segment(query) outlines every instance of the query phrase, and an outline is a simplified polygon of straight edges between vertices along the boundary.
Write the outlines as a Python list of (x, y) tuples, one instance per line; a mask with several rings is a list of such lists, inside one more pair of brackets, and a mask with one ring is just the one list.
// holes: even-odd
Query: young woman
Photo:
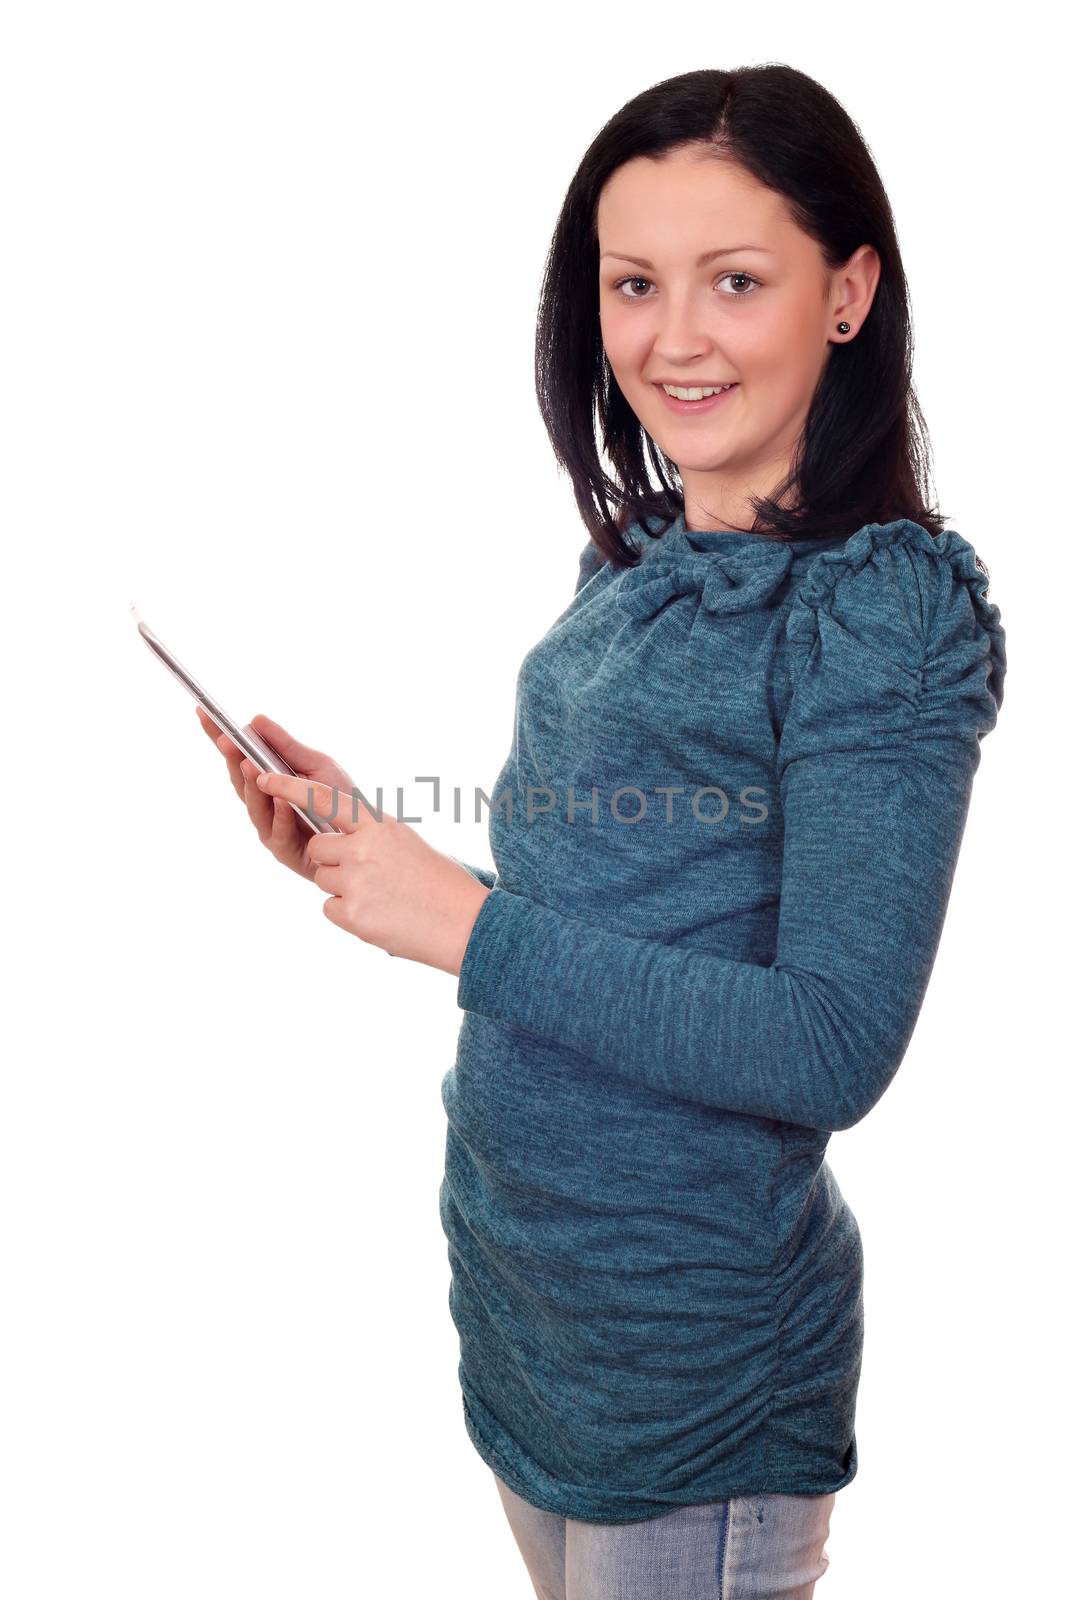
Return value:
[[(856, 1222), (824, 1158), (831, 1133), (857, 1124), (884, 1094), (907, 1048), (936, 955), (979, 756), (1003, 700), (1005, 637), (983, 562), (926, 504), (921, 416), (911, 391), (908, 295), (888, 202), (861, 135), (833, 96), (798, 71), (771, 66), (686, 74), (640, 94), (599, 132), (572, 181), (553, 240), (537, 334), (541, 411), (588, 532), (573, 599), (521, 664), (514, 745), (494, 790), (490, 838), (498, 872), (464, 867), (395, 819), (339, 807), (340, 834), (306, 838), (285, 801), (308, 805), (308, 781), (255, 775), (222, 735), (230, 775), (271, 853), (327, 891), (324, 913), (358, 938), (458, 975), (459, 1051), (442, 1087), (448, 1127), (441, 1216), (448, 1243), (465, 1425), (488, 1466), (541, 1600), (809, 1598), (828, 1561), (824, 1549), (834, 1497), (858, 1472), (854, 1422), (862, 1343), (862, 1250)], [(349, 775), (262, 716), (254, 724), (305, 774), (324, 814), (354, 788)]]

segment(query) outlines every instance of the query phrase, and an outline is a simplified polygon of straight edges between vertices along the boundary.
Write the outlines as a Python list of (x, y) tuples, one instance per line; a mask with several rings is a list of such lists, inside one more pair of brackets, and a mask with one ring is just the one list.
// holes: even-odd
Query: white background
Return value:
[[(0, 1135), (0, 1591), (7, 1600), (394, 1595), (524, 1596), (532, 1591), (492, 1483), (463, 1426), (438, 1198), (446, 1132), (440, 1089), (461, 1019), (454, 978), (363, 945), (324, 918), (322, 891), (277, 867), (261, 847), (188, 698), (136, 636), (130, 602), (241, 722), (262, 710), (335, 757), (395, 812), (399, 784), (432, 844), (469, 861), (492, 864), (472, 797), (491, 787), (509, 748), (518, 662), (569, 602), (584, 532), (543, 430), (532, 386), (533, 319), (551, 229), (582, 151), (619, 105), (658, 79), (698, 68), (782, 60), (822, 80), (861, 125), (893, 201), (916, 314), (916, 387), (933, 437), (939, 505), (987, 563), (1009, 637), (1005, 711), (984, 749), (946, 931), (906, 1064), (871, 1118), (831, 1142), (830, 1161), (865, 1238), (866, 1340), (858, 1419), (860, 1474), (838, 1497), (819, 1600), (1047, 1592), (1060, 1496), (1060, 1337), (1050, 1295), (1061, 1283), (1060, 796), (1051, 765), (1062, 749), (1061, 297), (1047, 51), (1036, 7), (1014, 6), (1000, 38), (924, 6), (828, 15), (783, 8), (540, 5), (518, 19), (494, 8), (184, 3), (6, 8), (0, 44), (4, 619), (8, 978)], [(428, 809), (427, 774), (462, 792), (462, 823)], [(388, 380), (410, 373), (418, 390), (399, 400)]]

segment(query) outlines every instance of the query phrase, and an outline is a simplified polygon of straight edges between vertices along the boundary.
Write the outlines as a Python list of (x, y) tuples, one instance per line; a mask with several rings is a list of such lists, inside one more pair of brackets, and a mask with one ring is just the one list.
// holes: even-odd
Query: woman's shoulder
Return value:
[(786, 621), (786, 638), (794, 695), (796, 728), (818, 725), (822, 736), (850, 741), (848, 729), (858, 738), (882, 727), (887, 733), (921, 729), (952, 732), (967, 739), (990, 730), (1002, 705), (1006, 667), (1006, 636), (998, 607), (990, 597), (990, 572), (969, 541), (952, 529), (935, 536), (917, 522), (905, 518), (867, 525), (814, 558), (792, 597)]
[[(642, 528), (640, 519), (627, 522), (622, 535), (624, 542), (640, 557), (645, 549), (658, 543), (661, 536), (672, 527), (677, 518), (647, 512), (643, 519), (647, 527)], [(579, 554), (578, 575), (575, 593), (579, 592), (592, 577), (603, 568), (613, 566), (608, 557), (590, 536)], [(617, 571), (627, 570), (621, 566), (613, 569)]]
[(813, 641), (829, 619), (882, 642), (887, 650), (919, 664), (968, 618), (973, 632), (985, 634), (992, 645), (1003, 645), (1004, 633), (999, 607), (990, 599), (990, 571), (969, 541), (951, 528), (936, 536), (918, 522), (903, 518), (888, 522), (866, 524), (849, 537), (815, 557), (793, 596), (788, 628), (790, 640), (798, 645)]

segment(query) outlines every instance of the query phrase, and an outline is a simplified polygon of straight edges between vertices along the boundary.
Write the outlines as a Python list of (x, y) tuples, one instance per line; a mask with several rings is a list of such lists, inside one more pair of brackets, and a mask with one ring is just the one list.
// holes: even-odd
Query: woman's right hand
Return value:
[[(318, 866), (307, 857), (307, 846), (316, 835), (285, 800), (264, 793), (255, 782), (259, 770), (217, 726), (198, 703), (196, 709), (201, 725), (223, 754), (234, 789), (244, 805), (261, 841), (279, 863), (312, 882)], [(324, 753), (302, 745), (277, 723), (263, 714), (257, 714), (250, 723), (298, 774), (351, 795), (355, 786), (350, 776)]]

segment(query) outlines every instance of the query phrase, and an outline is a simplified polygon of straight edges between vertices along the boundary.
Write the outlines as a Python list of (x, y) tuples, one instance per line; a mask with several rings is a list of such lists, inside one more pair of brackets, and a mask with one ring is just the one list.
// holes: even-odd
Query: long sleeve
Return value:
[(776, 758), (784, 828), (777, 953), (769, 967), (605, 930), (494, 885), (474, 925), (459, 975), (458, 1006), (542, 1037), (657, 1092), (716, 1108), (834, 1131), (860, 1122), (889, 1086), (912, 1036), (940, 940), (981, 748), (1003, 702), (1005, 633), (970, 544), (951, 531), (935, 539), (916, 523), (878, 524), (815, 559), (790, 602), (785, 645), (792, 691)]

